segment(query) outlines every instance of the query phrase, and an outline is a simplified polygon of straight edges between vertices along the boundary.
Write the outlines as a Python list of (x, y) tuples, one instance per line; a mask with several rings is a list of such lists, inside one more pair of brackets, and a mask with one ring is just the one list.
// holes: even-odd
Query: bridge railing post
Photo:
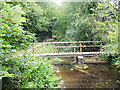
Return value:
[(101, 44), (100, 51), (102, 51), (102, 45), (103, 45), (101, 41), (101, 43), (100, 46)]
[(55, 47), (55, 43), (53, 43), (54, 54), (55, 52), (56, 54)]
[(76, 52), (76, 46), (75, 48), (76, 44), (75, 42), (74, 45), (74, 52)]
[(34, 44), (32, 44), (33, 48), (33, 50), (32, 55), (34, 52)]
[(82, 52), (82, 44), (81, 42), (79, 46), (80, 48), (80, 52)]

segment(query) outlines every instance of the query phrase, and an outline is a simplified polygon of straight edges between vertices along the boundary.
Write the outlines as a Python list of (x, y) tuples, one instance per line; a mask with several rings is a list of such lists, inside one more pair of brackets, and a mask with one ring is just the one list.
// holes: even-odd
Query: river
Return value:
[(76, 66), (70, 63), (74, 61), (74, 58), (60, 58), (62, 61), (63, 59), (62, 63), (55, 64), (53, 65), (56, 70), (56, 74), (57, 76), (61, 76), (61, 81), (59, 83), (59, 88), (118, 88), (118, 85), (116, 81), (117, 81), (119, 77), (118, 75), (118, 71), (116, 67), (112, 65), (106, 64), (88, 64), (88, 68), (86, 69), (77, 69), (73, 66)]

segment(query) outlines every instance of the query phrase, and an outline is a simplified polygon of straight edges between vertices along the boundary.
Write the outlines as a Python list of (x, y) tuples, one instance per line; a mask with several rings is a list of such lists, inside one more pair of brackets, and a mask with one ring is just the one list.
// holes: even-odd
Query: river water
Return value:
[(95, 64), (97, 65), (92, 64), (88, 64), (88, 68), (86, 69), (78, 69), (74, 68), (74, 65), (70, 63), (74, 61), (74, 59), (72, 58), (60, 58), (62, 61), (63, 59), (62, 63), (57, 64), (53, 65), (56, 70), (56, 74), (57, 76), (61, 76), (61, 81), (59, 83), (59, 88), (118, 88), (118, 83), (116, 82), (119, 78), (118, 73), (118, 71), (116, 67), (108, 64), (102, 65), (104, 64)]

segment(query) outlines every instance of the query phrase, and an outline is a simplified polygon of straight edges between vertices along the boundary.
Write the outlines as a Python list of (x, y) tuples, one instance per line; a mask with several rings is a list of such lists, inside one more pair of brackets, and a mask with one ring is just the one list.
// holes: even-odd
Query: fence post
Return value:
[(74, 52), (76, 52), (76, 46), (75, 48), (76, 44), (75, 42), (74, 45)]
[(55, 50), (54, 46), (55, 48), (55, 43), (53, 43), (54, 54), (55, 52), (56, 54)]
[(102, 41), (100, 45), (101, 45), (100, 51), (102, 51)]
[(80, 52), (82, 52), (82, 44), (81, 42), (79, 48), (80, 46)]
[(33, 47), (33, 54), (34, 52), (34, 44), (32, 45)]

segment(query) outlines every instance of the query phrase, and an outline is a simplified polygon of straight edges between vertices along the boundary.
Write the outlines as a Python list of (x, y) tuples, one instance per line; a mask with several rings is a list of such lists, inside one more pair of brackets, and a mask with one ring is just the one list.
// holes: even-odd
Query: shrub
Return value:
[[(14, 58), (10, 57), (10, 58), (4, 61), (3, 60), (3, 65), (7, 67), (9, 67), (8, 73), (9, 72), (10, 74), (14, 74), (14, 78), (13, 76), (12, 79), (10, 79), (12, 83), (10, 83), (11, 87), (22, 88), (20, 87), (25, 88), (50, 88), (57, 87), (57, 84), (60, 78), (54, 75), (54, 71), (53, 69), (50, 61), (49, 58), (43, 58), (31, 56), (26, 54), (27, 55), (21, 56), (19, 56)], [(9, 87), (8, 85), (7, 87)]]

